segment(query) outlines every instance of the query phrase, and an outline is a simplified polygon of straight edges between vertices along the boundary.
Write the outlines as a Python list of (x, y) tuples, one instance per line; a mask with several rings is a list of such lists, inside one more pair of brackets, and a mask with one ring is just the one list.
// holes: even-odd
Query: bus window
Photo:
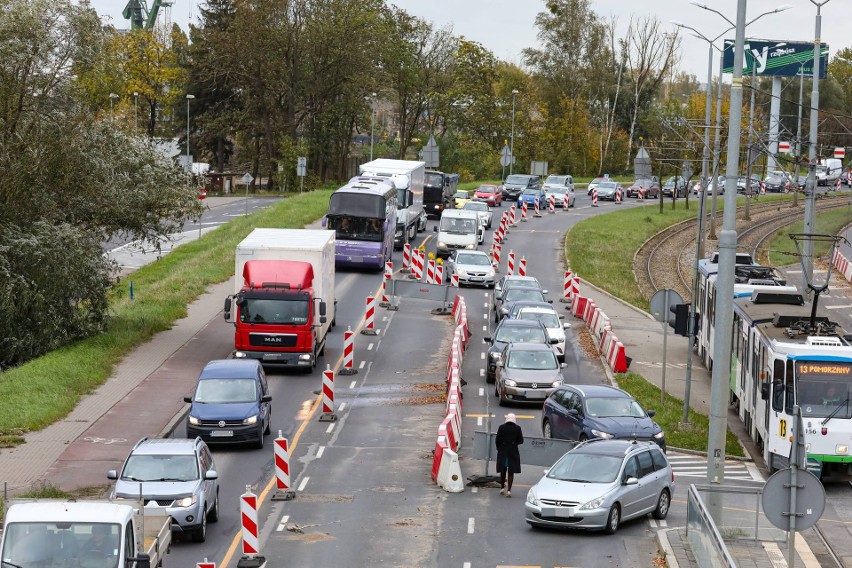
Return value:
[(792, 414), (795, 398), (794, 394), (795, 392), (795, 388), (793, 368), (793, 360), (788, 360), (787, 362), (785, 387), (786, 393), (786, 397), (785, 410), (788, 414)]
[(784, 388), (783, 384), (784, 380), (784, 362), (781, 360), (775, 360), (773, 368), (773, 382), (772, 386), (773, 390), (772, 395), (772, 406), (773, 410), (779, 412), (783, 411), (784, 405)]

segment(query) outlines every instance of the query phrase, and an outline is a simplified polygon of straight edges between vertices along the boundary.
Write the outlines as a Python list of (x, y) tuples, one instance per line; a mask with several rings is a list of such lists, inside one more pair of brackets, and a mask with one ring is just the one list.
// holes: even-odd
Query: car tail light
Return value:
[(671, 482), (674, 483), (675, 481), (675, 477), (673, 467), (671, 470)]

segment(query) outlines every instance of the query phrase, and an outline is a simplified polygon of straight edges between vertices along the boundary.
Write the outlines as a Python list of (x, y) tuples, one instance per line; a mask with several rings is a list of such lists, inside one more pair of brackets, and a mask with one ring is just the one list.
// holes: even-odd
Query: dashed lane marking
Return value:
[(366, 364), (366, 360), (362, 360), (359, 365), (359, 369), (363, 369), (364, 368)]
[(475, 526), (475, 519), (471, 516), (468, 521), (468, 528), (467, 530), (468, 534), (474, 534)]
[[(465, 417), (472, 418), (485, 418), (489, 417), (494, 418), (497, 416), (494, 414), (465, 414)], [(524, 415), (518, 414), (515, 418), (524, 419), (533, 419), (536, 417), (533, 415)]]
[(342, 412), (346, 406), (346, 404), (348, 403), (344, 402), (340, 404), (338, 410)]
[(321, 458), (324, 453), (325, 449), (325, 446), (320, 446), (318, 449), (316, 456), (316, 458)]
[(304, 490), (310, 478), (311, 477), (304, 477), (299, 485), (297, 490), (301, 492), (302, 491)]
[(837, 309), (841, 309), (852, 308), (852, 304), (846, 304), (844, 305), (824, 305), (823, 307), (826, 309), (832, 310)]
[(480, 387), (479, 390), (479, 396), (484, 396), (485, 392), (485, 389), (482, 387)]
[(350, 389), (354, 389), (357, 383), (358, 382), (353, 380), (350, 384)]
[(283, 515), (280, 520), (279, 523), (276, 528), (276, 532), (280, 532), (284, 530), (286, 528), (286, 524), (289, 520), (289, 515)]
[(336, 422), (331, 422), (333, 423), (330, 423), (326, 431), (326, 433), (331, 433), (335, 426)]
[(374, 345), (372, 342), (368, 344), (367, 350), (370, 351), (373, 349)]

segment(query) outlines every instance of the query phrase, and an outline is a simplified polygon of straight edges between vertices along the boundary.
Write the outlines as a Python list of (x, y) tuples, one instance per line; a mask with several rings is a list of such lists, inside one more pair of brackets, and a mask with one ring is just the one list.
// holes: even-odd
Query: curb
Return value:
[(670, 531), (675, 531), (684, 527), (673, 527), (671, 528), (661, 529), (655, 532), (655, 538), (658, 548), (662, 550), (666, 564), (670, 568), (679, 568), (679, 564), (677, 560), (673, 549), (670, 544), (667, 534)]
[[(671, 446), (667, 446), (667, 449), (680, 453), (705, 457), (709, 454), (705, 451), (695, 450)], [(737, 461), (745, 463), (755, 463), (754, 459), (750, 457), (733, 456), (728, 455), (724, 456), (726, 460)], [(744, 453), (749, 454), (748, 450), (744, 448)]]
[(598, 292), (605, 295), (611, 299), (618, 302), (624, 306), (651, 320), (656, 322), (657, 320), (653, 318), (650, 314), (631, 304), (623, 300), (600, 288), (581, 277), (580, 279), (582, 283), (588, 286)]
[(188, 414), (191, 404), (185, 403), (183, 408), (174, 415), (158, 434), (158, 437), (164, 438), (168, 438), (172, 437), (175, 431)]

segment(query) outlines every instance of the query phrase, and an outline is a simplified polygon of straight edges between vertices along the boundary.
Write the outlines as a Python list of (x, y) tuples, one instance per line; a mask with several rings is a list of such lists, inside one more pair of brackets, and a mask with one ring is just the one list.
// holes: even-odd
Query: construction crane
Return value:
[(160, 7), (170, 8), (173, 3), (171, 0), (154, 0), (149, 12), (146, 0), (129, 0), (123, 11), (123, 17), (131, 21), (131, 29), (153, 29), (156, 23)]

